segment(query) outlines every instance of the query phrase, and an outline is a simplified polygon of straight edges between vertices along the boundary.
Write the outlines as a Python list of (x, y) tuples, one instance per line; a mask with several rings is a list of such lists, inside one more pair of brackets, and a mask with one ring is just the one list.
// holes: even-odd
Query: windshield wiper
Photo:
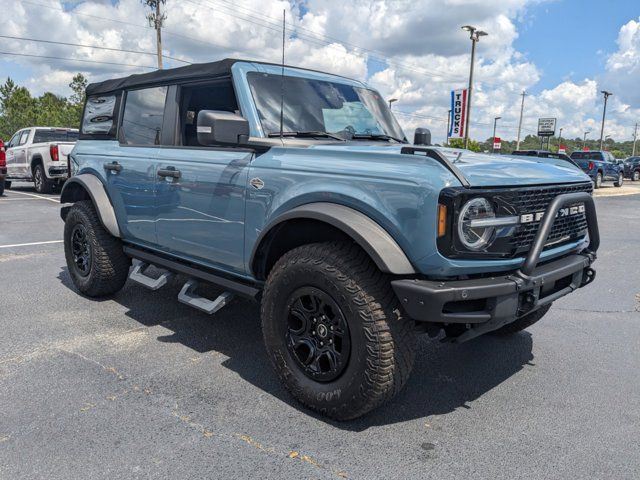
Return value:
[(370, 134), (354, 133), (352, 136), (353, 139), (362, 139), (383, 140), (387, 141), (389, 140), (393, 140), (399, 143), (406, 143), (405, 140), (394, 137), (389, 135), (383, 134)]
[[(324, 137), (333, 139), (341, 141), (345, 141), (345, 139), (337, 135), (331, 133), (320, 131), (286, 131), (282, 132), (282, 136), (287, 137)], [(280, 132), (272, 132), (268, 134), (268, 137), (280, 137)]]

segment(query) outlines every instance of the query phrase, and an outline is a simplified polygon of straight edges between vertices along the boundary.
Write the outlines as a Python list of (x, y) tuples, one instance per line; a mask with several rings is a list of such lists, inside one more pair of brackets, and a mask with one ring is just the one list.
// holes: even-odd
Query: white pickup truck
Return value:
[(42, 193), (50, 193), (54, 186), (61, 184), (68, 178), (68, 155), (74, 146), (79, 134), (77, 129), (45, 127), (33, 127), (20, 130), (13, 135), (8, 144), (5, 145), (7, 170), (5, 185), (9, 189), (12, 181), (33, 181), (37, 192)]

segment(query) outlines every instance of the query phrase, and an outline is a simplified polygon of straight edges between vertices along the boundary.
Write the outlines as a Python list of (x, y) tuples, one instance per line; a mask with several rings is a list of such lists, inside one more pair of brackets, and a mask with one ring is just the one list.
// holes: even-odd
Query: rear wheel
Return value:
[(37, 164), (34, 168), (33, 174), (34, 184), (36, 192), (46, 194), (51, 193), (52, 187), (52, 181), (48, 180), (44, 171), (44, 168), (42, 164)]
[(531, 326), (537, 322), (548, 312), (552, 304), (548, 304), (531, 313), (520, 318), (496, 330), (491, 333), (498, 335), (507, 335), (519, 332)]
[(68, 269), (73, 282), (80, 292), (91, 297), (98, 297), (110, 295), (120, 290), (124, 285), (127, 279), (131, 261), (123, 252), (121, 241), (107, 232), (101, 223), (91, 201), (81, 201), (74, 204), (69, 211), (65, 220), (64, 237), (65, 255)]
[(367, 255), (356, 245), (339, 242), (329, 242), (301, 246), (290, 251), (280, 258), (269, 275), (264, 292), (261, 311), (263, 334), (268, 354), (280, 379), (293, 396), (308, 407), (337, 420), (347, 420), (361, 416), (393, 397), (402, 387), (409, 376), (414, 360), (415, 338), (413, 322), (404, 317), (387, 276), (378, 270)]
[(624, 177), (622, 172), (620, 172), (619, 174), (618, 172), (618, 177), (617, 181), (614, 182), (614, 186), (616, 187), (620, 187), (622, 186), (624, 181)]
[(594, 188), (597, 189), (601, 188), (602, 184), (602, 174), (599, 172), (598, 172), (595, 178), (594, 183)]
[(632, 181), (640, 181), (640, 170), (637, 170), (632, 173)]
[(11, 187), (12, 182), (10, 181), (6, 181), (4, 182), (4, 186), (6, 189), (10, 189)]
[(0, 196), (4, 194), (5, 187), (5, 183), (2, 181), (0, 181)]

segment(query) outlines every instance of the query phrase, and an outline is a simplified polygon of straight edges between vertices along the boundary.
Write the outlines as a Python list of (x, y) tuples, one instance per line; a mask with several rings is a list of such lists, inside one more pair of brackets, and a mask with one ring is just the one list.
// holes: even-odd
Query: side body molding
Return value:
[(369, 217), (358, 211), (343, 205), (325, 202), (318, 202), (299, 206), (281, 215), (265, 226), (257, 240), (252, 252), (249, 265), (254, 265), (255, 256), (260, 249), (261, 244), (272, 228), (285, 221), (295, 219), (310, 219), (322, 221), (344, 232), (363, 248), (376, 264), (381, 271), (397, 275), (407, 275), (416, 273), (412, 265), (401, 248), (389, 233)]
[[(113, 236), (120, 238), (121, 234), (117, 222), (115, 212), (102, 182), (94, 174), (82, 174), (72, 177), (66, 182), (62, 190), (60, 199), (61, 203), (70, 203), (85, 199), (87, 193), (94, 205), (102, 224), (109, 232)], [(63, 206), (62, 217), (66, 217)]]

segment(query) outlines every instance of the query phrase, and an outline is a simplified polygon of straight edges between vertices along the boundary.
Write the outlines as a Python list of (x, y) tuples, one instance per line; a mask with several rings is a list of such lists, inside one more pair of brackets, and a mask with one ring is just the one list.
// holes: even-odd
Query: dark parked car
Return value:
[(611, 153), (606, 151), (575, 151), (571, 154), (570, 158), (575, 161), (582, 170), (589, 175), (593, 182), (595, 188), (600, 188), (603, 181), (613, 181), (615, 187), (621, 187), (623, 183), (624, 173), (622, 167)]
[(578, 166), (569, 156), (563, 153), (556, 153), (544, 150), (514, 150), (511, 155), (518, 156), (528, 156), (542, 158), (549, 158), (563, 160), (567, 161), (576, 166)]
[(632, 180), (633, 181), (640, 181), (640, 156), (634, 156), (626, 159), (623, 164), (624, 168), (624, 177)]

